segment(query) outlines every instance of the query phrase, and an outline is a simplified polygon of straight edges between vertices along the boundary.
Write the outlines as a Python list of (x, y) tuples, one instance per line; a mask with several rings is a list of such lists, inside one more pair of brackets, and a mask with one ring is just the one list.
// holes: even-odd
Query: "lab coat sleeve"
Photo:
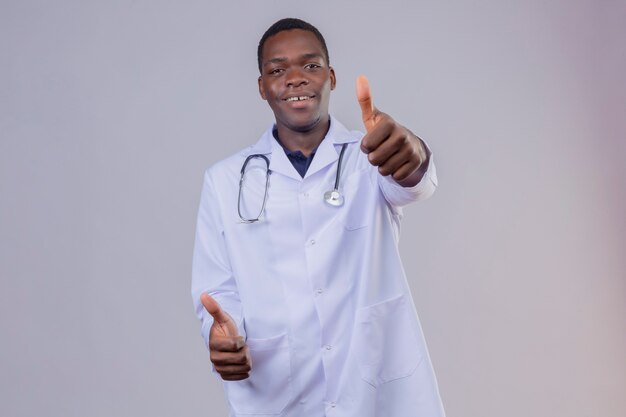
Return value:
[(233, 275), (226, 247), (218, 197), (210, 175), (209, 170), (205, 173), (198, 214), (192, 268), (192, 298), (196, 314), (202, 323), (201, 333), (207, 345), (209, 341), (209, 331), (214, 319), (204, 308), (200, 300), (200, 295), (205, 292), (212, 296), (220, 305), (222, 309), (230, 315), (237, 325), (240, 335), (245, 338), (242, 309), (235, 279)]
[(426, 147), (426, 150), (429, 156), (427, 169), (419, 183), (412, 187), (404, 187), (400, 185), (390, 176), (383, 176), (378, 173), (378, 182), (381, 190), (385, 198), (390, 205), (394, 207), (401, 207), (415, 201), (424, 200), (433, 195), (438, 185), (433, 155), (427, 144), (423, 142)]

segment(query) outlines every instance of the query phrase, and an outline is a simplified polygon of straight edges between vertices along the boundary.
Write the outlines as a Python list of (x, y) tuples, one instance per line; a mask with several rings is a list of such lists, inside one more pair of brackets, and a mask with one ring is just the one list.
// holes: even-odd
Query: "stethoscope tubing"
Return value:
[[(242, 222), (248, 224), (258, 222), (264, 212), (268, 195), (269, 182), (269, 178), (271, 174), (270, 163), (269, 159), (263, 154), (252, 154), (247, 157), (242, 165), (240, 173), (239, 189), (237, 206), (238, 214)], [(258, 216), (256, 218), (250, 219), (243, 216), (241, 212), (241, 202), (244, 176), (246, 167), (250, 160), (255, 158), (262, 158), (266, 164), (266, 180), (265, 189), (262, 206)], [(342, 165), (344, 154), (348, 144), (344, 142), (341, 149), (337, 165), (337, 170), (335, 179), (334, 188), (324, 194), (324, 200), (330, 205), (337, 207), (343, 205), (343, 197), (339, 191), (339, 184), (341, 176)]]

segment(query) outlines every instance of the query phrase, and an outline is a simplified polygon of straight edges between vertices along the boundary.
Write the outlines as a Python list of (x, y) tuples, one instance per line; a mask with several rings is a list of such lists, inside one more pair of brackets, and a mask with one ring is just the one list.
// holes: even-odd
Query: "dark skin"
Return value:
[(210, 359), (216, 370), (224, 380), (231, 381), (242, 380), (248, 378), (251, 367), (251, 358), (243, 337), (239, 335), (237, 327), (230, 315), (222, 310), (219, 304), (209, 295), (205, 293), (201, 295), (201, 301), (206, 310), (211, 314), (214, 319), (213, 324), (209, 332), (209, 343)]
[[(262, 72), (258, 79), (259, 92), (262, 98), (267, 101), (275, 116), (278, 135), (283, 145), (291, 150), (299, 150), (307, 156), (318, 146), (325, 136), (329, 128), (330, 118), (328, 111), (331, 90), (335, 89), (336, 79), (334, 70), (326, 61), (324, 51), (314, 34), (308, 31), (296, 29), (281, 32), (269, 38), (264, 45), (262, 57)], [(293, 97), (307, 98), (305, 100), (289, 101)]]
[(361, 150), (368, 155), (368, 159), (371, 164), (378, 167), (379, 173), (384, 176), (391, 175), (394, 180), (403, 187), (411, 187), (417, 185), (421, 180), (427, 169), (429, 156), (421, 139), (406, 128), (399, 124), (389, 115), (379, 111), (374, 105), (372, 99), (368, 81), (365, 76), (358, 76), (357, 81), (357, 96), (362, 112), (362, 118), (367, 132), (361, 142)]
[[(294, 29), (281, 32), (267, 39), (262, 52), (262, 72), (258, 79), (259, 94), (267, 101), (275, 116), (278, 135), (283, 146), (292, 151), (300, 151), (307, 156), (322, 142), (330, 126), (329, 106), (330, 92), (336, 87), (336, 76), (333, 68), (329, 66), (319, 40), (309, 31)], [(357, 97), (362, 113), (362, 118), (367, 132), (361, 142), (361, 150), (368, 155), (369, 162), (377, 167), (382, 176), (391, 175), (396, 182), (405, 187), (415, 186), (421, 180), (427, 167), (428, 157), (425, 146), (419, 138), (388, 115), (379, 111), (373, 104), (368, 81), (363, 75), (357, 79)], [(216, 370), (224, 380), (233, 381), (248, 378), (252, 365), (249, 352), (244, 339), (240, 336), (233, 320), (212, 297), (205, 293), (200, 297), (204, 307), (215, 319), (209, 333), (210, 358)]]

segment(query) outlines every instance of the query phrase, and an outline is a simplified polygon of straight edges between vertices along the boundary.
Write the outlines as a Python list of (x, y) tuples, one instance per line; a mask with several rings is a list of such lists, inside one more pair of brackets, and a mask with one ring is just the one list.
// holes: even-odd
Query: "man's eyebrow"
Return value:
[[(266, 60), (263, 65), (282, 63), (288, 61), (288, 58), (284, 57), (276, 57)], [(324, 58), (324, 55), (320, 53), (316, 52), (313, 52), (309, 53), (305, 53), (300, 56), (301, 59)]]
[(320, 53), (314, 52), (316, 53), (306, 53), (302, 55), (302, 58), (308, 59), (315, 58), (324, 58), (324, 55)]
[(274, 57), (276, 58), (272, 58), (266, 61), (265, 61), (264, 65), (274, 63), (279, 63), (287, 61), (287, 58), (285, 57)]

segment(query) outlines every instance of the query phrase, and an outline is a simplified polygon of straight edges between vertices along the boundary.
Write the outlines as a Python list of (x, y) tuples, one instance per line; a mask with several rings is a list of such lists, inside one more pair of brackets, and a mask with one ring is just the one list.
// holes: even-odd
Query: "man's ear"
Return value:
[(336, 86), (336, 77), (334, 69), (331, 67), (329, 67), (331, 85), (329, 89), (334, 90)]
[(259, 76), (258, 79), (258, 83), (259, 93), (261, 97), (263, 100), (267, 100), (266, 97), (262, 81), (262, 76)]

